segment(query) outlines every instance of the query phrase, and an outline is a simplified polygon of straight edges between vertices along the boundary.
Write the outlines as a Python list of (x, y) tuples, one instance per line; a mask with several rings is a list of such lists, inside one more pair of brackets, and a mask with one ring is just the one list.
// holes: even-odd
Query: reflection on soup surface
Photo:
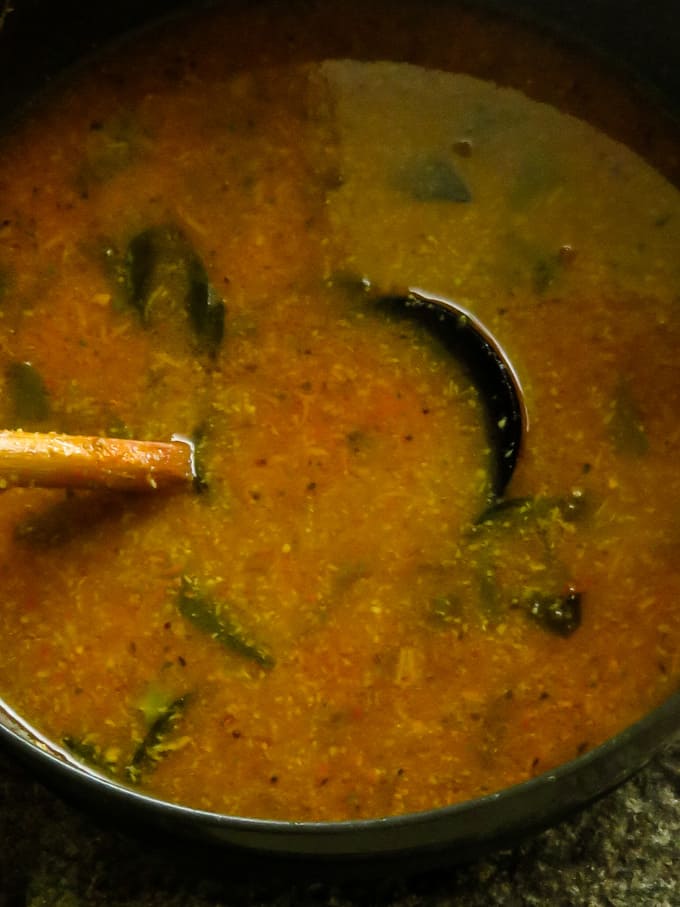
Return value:
[[(144, 496), (10, 489), (0, 499), (2, 585), (0, 691), (8, 703), (76, 759), (125, 784), (194, 807), (244, 815), (321, 820), (380, 816), (450, 804), (527, 779), (593, 747), (671, 695), (680, 682), (680, 422), (680, 290), (677, 138), (659, 115), (600, 71), (524, 28), (458, 8), (314, 2), (211, 12), (150, 31), (72, 74), (9, 130), (0, 147), (0, 427), (167, 440), (174, 432), (195, 437), (204, 485), (200, 491)], [(510, 356), (524, 388), (530, 423), (516, 472), (502, 499), (492, 495), (493, 454), (484, 397), (465, 367), (416, 322), (380, 305), (382, 296), (413, 287), (456, 300), (486, 323)]]

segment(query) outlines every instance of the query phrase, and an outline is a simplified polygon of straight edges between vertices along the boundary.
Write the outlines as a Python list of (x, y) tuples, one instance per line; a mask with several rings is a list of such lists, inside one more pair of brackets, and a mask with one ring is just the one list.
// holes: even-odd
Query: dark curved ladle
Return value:
[(487, 428), (494, 456), (494, 466), (490, 488), (491, 503), (502, 496), (514, 472), (522, 444), (524, 434), (528, 429), (528, 417), (521, 385), (516, 372), (500, 344), (490, 331), (468, 310), (449, 299), (428, 294), (418, 289), (410, 289), (406, 292), (372, 296), (372, 300), (377, 307), (388, 309), (391, 317), (407, 318), (420, 324), (466, 367), (485, 404), (487, 419)]

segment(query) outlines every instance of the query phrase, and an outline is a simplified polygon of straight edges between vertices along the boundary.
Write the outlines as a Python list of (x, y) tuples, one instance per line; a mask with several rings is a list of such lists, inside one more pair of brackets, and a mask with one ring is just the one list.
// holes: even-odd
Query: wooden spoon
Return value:
[(55, 433), (33, 433), (20, 431), (0, 431), (0, 490), (12, 487), (55, 487), (79, 489), (107, 489), (120, 491), (141, 492), (162, 491), (190, 486), (196, 479), (193, 443), (184, 437), (176, 436), (169, 442), (144, 441), (101, 437), (74, 436)]

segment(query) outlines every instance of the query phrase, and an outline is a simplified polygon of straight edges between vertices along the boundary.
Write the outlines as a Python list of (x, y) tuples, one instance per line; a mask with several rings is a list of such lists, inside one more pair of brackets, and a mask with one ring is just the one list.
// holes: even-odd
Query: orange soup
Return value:
[[(356, 5), (339, 1), (217, 9), (148, 31), (68, 76), (1, 139), (0, 155), (0, 428), (165, 440), (178, 433), (195, 439), (200, 480), (191, 492), (139, 495), (8, 488), (0, 497), (0, 560), (2, 571), (0, 695), (72, 760), (159, 798), (217, 812), (290, 820), (337, 820), (385, 816), (447, 805), (527, 780), (594, 747), (666, 699), (680, 684), (680, 423), (677, 136), (661, 116), (594, 66), (528, 29), (451, 5)], [(517, 468), (501, 498), (493, 490), (494, 449), (484, 394), (464, 365), (414, 320), (380, 307), (381, 298), (413, 289), (456, 300), (484, 323), (506, 350), (522, 382), (529, 420)]]

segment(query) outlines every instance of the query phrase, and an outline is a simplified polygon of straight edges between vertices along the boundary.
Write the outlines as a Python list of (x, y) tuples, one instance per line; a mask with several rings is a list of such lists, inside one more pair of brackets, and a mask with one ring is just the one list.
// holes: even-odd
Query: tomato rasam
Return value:
[[(0, 158), (1, 426), (163, 440), (178, 432), (195, 438), (203, 481), (200, 491), (150, 498), (16, 488), (3, 493), (0, 520), (2, 578), (0, 690), (7, 703), (74, 758), (117, 781), (171, 801), (228, 814), (299, 820), (369, 818), (438, 807), (495, 791), (550, 769), (599, 744), (671, 695), (680, 681), (678, 409), (678, 196), (675, 135), (658, 113), (594, 66), (524, 28), (460, 8), (394, 6), (369, 14), (342, 2), (233, 10), (227, 6), (143, 34), (72, 73), (3, 137)], [(375, 299), (410, 286), (460, 301), (498, 336), (521, 377), (531, 422), (517, 470), (502, 500), (490, 493), (491, 454), (482, 395), (464, 367), (413, 321), (382, 311)], [(576, 90), (580, 78), (595, 86), (586, 98)]]

